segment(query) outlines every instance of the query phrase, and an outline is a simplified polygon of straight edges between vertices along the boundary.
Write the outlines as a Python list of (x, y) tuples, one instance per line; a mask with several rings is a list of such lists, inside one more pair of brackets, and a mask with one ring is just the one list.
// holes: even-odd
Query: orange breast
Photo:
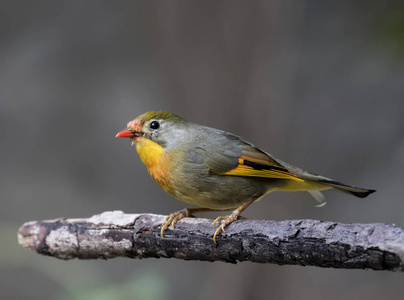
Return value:
[(169, 189), (170, 178), (169, 177), (170, 173), (168, 170), (169, 157), (164, 154), (164, 149), (158, 144), (146, 138), (138, 137), (135, 141), (135, 145), (138, 153), (141, 159), (146, 166), (149, 173), (156, 182), (165, 190)]

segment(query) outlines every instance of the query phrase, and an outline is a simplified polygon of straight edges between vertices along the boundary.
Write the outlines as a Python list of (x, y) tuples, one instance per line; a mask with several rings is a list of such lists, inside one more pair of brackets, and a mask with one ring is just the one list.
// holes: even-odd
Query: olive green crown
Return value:
[(143, 122), (147, 120), (155, 119), (162, 120), (168, 120), (178, 122), (185, 122), (185, 120), (177, 115), (174, 114), (170, 112), (164, 111), (149, 111), (137, 117), (137, 118), (142, 120)]

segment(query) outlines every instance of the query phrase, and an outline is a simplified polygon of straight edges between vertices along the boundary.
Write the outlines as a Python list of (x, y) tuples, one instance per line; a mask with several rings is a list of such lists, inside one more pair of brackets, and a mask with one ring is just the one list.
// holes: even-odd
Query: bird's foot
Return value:
[(164, 232), (170, 225), (171, 224), (173, 229), (175, 229), (175, 224), (180, 220), (186, 217), (193, 217), (191, 209), (183, 209), (183, 210), (176, 212), (172, 213), (163, 221), (161, 231), (161, 238), (163, 238), (163, 234)]
[(235, 221), (240, 218), (240, 213), (241, 213), (238, 209), (234, 211), (233, 210), (232, 214), (225, 216), (221, 216), (215, 219), (214, 223), (214, 227), (215, 227), (217, 222), (221, 222), (221, 224), (216, 230), (214, 234), (213, 239), (213, 240), (216, 245), (216, 237), (221, 231), (225, 232), (224, 228)]

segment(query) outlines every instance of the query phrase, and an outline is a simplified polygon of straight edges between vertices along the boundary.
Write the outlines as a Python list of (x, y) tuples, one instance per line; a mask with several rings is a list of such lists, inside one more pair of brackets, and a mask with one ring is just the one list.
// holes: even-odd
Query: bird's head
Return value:
[(127, 124), (127, 128), (119, 132), (115, 137), (130, 138), (135, 144), (145, 138), (158, 144), (164, 148), (174, 142), (179, 136), (183, 134), (184, 130), (183, 131), (184, 126), (187, 122), (180, 117), (172, 113), (164, 111), (150, 111), (138, 116)]

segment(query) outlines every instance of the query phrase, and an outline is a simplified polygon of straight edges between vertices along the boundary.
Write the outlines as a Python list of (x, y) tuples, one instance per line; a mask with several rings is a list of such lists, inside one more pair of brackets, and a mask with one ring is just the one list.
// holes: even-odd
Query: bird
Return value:
[(126, 128), (119, 132), (115, 137), (130, 138), (149, 173), (162, 189), (175, 198), (179, 200), (195, 206), (172, 213), (164, 220), (160, 233), (162, 238), (164, 232), (170, 225), (174, 228), (175, 224), (184, 217), (193, 217), (193, 213), (212, 211), (233, 211), (229, 215), (217, 217), (212, 224), (215, 229), (218, 222), (219, 225), (212, 237), (215, 244), (216, 238), (221, 231), (225, 232), (225, 227), (240, 218), (243, 211), (250, 205), (273, 191), (306, 191), (311, 195), (317, 205), (321, 206), (325, 204), (325, 199), (320, 191), (330, 189), (335, 189), (362, 198), (367, 196), (375, 191), (341, 183), (326, 177), (305, 171), (291, 165), (256, 147), (251, 143), (236, 135), (225, 131), (200, 125), (190, 122), (175, 114), (165, 111), (149, 111), (137, 117), (128, 123)]

